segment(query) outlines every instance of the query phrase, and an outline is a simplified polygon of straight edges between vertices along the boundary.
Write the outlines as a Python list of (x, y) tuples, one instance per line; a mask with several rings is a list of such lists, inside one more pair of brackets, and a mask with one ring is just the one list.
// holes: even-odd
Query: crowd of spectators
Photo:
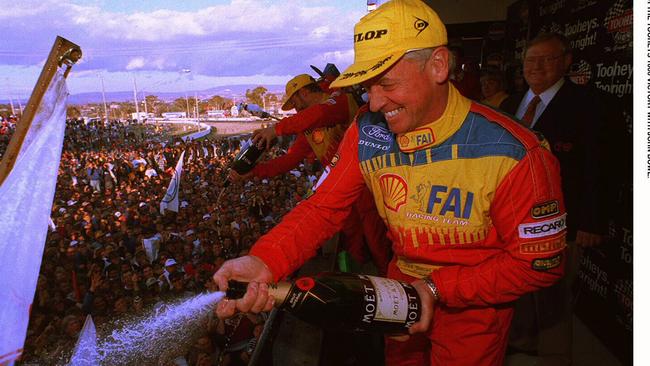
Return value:
[(16, 122), (16, 117), (14, 115), (5, 117), (0, 116), (0, 156), (2, 156), (8, 145), (9, 141), (15, 130)]
[[(98, 328), (128, 314), (139, 314), (162, 303), (214, 289), (211, 276), (225, 260), (246, 254), (250, 246), (300, 200), (315, 179), (307, 164), (289, 174), (265, 180), (222, 187), (229, 165), (239, 148), (239, 139), (208, 139), (184, 142), (181, 138), (170, 138), (171, 127), (117, 122), (87, 124), (80, 120), (68, 120), (51, 219), (51, 229), (47, 236), (22, 362), (42, 364), (54, 363), (73, 348), (87, 314), (91, 314)], [(160, 364), (214, 365), (233, 365), (246, 364), (263, 326), (263, 318), (250, 315), (223, 321), (213, 318), (187, 353), (160, 360)], [(180, 191), (179, 213), (166, 210), (162, 215), (159, 206), (171, 179), (176, 162), (183, 150), (185, 154)], [(277, 146), (270, 154), (282, 153)]]

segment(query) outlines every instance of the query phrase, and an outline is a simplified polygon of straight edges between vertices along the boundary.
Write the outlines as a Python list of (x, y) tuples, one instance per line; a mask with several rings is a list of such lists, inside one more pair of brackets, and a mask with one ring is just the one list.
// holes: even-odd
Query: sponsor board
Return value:
[(539, 16), (543, 16), (554, 15), (558, 13), (561, 9), (565, 7), (566, 3), (566, 0), (556, 0), (552, 1), (547, 1), (538, 3)]
[(592, 74), (591, 65), (583, 59), (572, 64), (569, 71), (568, 76), (573, 82), (579, 85), (586, 85), (590, 81)]
[(633, 43), (633, 34), (632, 30), (633, 20), (633, 10), (627, 0), (618, 0), (611, 6), (603, 20), (605, 29), (611, 36), (614, 42), (613, 47), (605, 47), (605, 51), (612, 52), (623, 50), (632, 49)]
[(595, 87), (620, 98), (626, 95), (632, 95), (633, 89), (632, 81), (633, 73), (633, 64), (621, 62), (620, 64), (618, 60), (612, 64), (600, 63), (595, 64), (596, 68), (594, 84)]

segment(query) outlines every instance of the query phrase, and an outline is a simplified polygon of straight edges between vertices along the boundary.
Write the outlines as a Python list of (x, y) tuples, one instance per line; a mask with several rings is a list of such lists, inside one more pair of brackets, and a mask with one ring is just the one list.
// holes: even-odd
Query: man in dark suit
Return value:
[(542, 34), (528, 43), (524, 58), (524, 77), (530, 88), (526, 93), (511, 96), (502, 102), (501, 109), (518, 117), (523, 124), (539, 132), (547, 139), (554, 154), (560, 160), (564, 198), (567, 210), (567, 239), (566, 278), (555, 286), (521, 299), (516, 307), (511, 336), (511, 345), (524, 350), (536, 352), (542, 359), (542, 364), (567, 365), (571, 364), (572, 312), (570, 287), (574, 279), (581, 248), (597, 245), (603, 241), (607, 228), (603, 198), (604, 194), (603, 161), (606, 157), (601, 155), (604, 120), (597, 93), (593, 90), (572, 83), (565, 75), (572, 62), (572, 55), (567, 38), (558, 34)]

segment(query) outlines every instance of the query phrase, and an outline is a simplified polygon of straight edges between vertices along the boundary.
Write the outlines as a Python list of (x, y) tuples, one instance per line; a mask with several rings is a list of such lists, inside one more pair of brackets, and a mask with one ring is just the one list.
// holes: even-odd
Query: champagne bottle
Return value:
[(242, 151), (239, 154), (235, 159), (232, 164), (232, 169), (241, 175), (245, 174), (252, 170), (264, 151), (264, 148), (259, 148), (254, 144), (252, 143)]
[[(419, 296), (415, 288), (409, 284), (390, 279), (358, 274), (325, 272), (312, 277), (302, 277), (292, 283), (284, 282), (269, 285), (269, 294), (274, 297), (276, 306), (291, 313), (302, 320), (327, 329), (393, 334), (407, 333), (410, 326), (420, 319), (421, 305)], [(239, 282), (231, 281), (225, 295), (229, 298), (240, 298), (245, 294), (247, 284)]]

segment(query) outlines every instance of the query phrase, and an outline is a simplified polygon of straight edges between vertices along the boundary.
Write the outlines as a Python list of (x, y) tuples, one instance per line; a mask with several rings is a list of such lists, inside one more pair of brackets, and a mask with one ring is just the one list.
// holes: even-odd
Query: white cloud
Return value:
[(327, 63), (332, 63), (338, 66), (342, 73), (343, 69), (352, 64), (354, 60), (354, 49), (349, 49), (344, 51), (338, 51), (326, 52), (312, 60), (314, 62), (326, 64)]
[(0, 1), (0, 8), (3, 8), (0, 12), (0, 19), (7, 19), (9, 20), (17, 18), (36, 16), (40, 16), (48, 12), (55, 3), (55, 1), (49, 0), (26, 0), (17, 2), (11, 1)]
[(330, 27), (327, 25), (319, 27), (318, 27), (312, 30), (311, 34), (310, 34), (312, 38), (321, 39), (322, 39), (326, 37), (330, 34)]
[[(72, 20), (76, 25), (84, 27), (92, 34), (115, 39), (154, 41), (169, 40), (184, 36), (214, 36), (218, 38), (225, 33), (247, 33), (266, 32), (282, 34), (283, 30), (294, 28), (306, 34), (321, 35), (340, 32), (335, 30), (350, 32), (355, 20), (351, 19), (349, 14), (343, 13), (334, 6), (305, 6), (302, 2), (295, 0), (271, 3), (256, 1), (233, 0), (230, 4), (213, 6), (195, 11), (156, 10), (129, 14), (104, 10), (94, 6), (85, 6), (69, 4), (59, 4), (59, 12), (63, 12), (65, 17)], [(353, 19), (357, 19), (361, 14), (356, 14)]]
[[(192, 68), (192, 77), (206, 84), (238, 81), (252, 83), (257, 79), (284, 84), (291, 75), (309, 71), (309, 63), (322, 68), (327, 62), (335, 63), (341, 70), (353, 61), (352, 36), (354, 23), (365, 14), (365, 5), (360, 5), (357, 11), (344, 0), (325, 2), (318, 0), (232, 0), (227, 3), (196, 10), (160, 10), (151, 5), (147, 11), (128, 12), (111, 5), (111, 0), (78, 1), (74, 4), (65, 0), (0, 0), (0, 6), (6, 11), (0, 12), (0, 33), (16, 35), (7, 39), (7, 47), (11, 52), (0, 52), (0, 65), (35, 64), (45, 57), (57, 33), (82, 47), (83, 57), (73, 69), (72, 78), (76, 71), (105, 70), (107, 86), (119, 90), (130, 90), (129, 77), (115, 77), (121, 72), (137, 70), (138, 77), (144, 73), (153, 73), (172, 89), (187, 88), (178, 80), (178, 69)], [(97, 85), (97, 75), (89, 75), (88, 89)], [(126, 83), (120, 87), (116, 86), (118, 81)], [(114, 76), (116, 82), (108, 82)]]
[(134, 70), (143, 68), (145, 65), (145, 59), (142, 57), (136, 57), (132, 59), (131, 59), (127, 65), (125, 70)]

